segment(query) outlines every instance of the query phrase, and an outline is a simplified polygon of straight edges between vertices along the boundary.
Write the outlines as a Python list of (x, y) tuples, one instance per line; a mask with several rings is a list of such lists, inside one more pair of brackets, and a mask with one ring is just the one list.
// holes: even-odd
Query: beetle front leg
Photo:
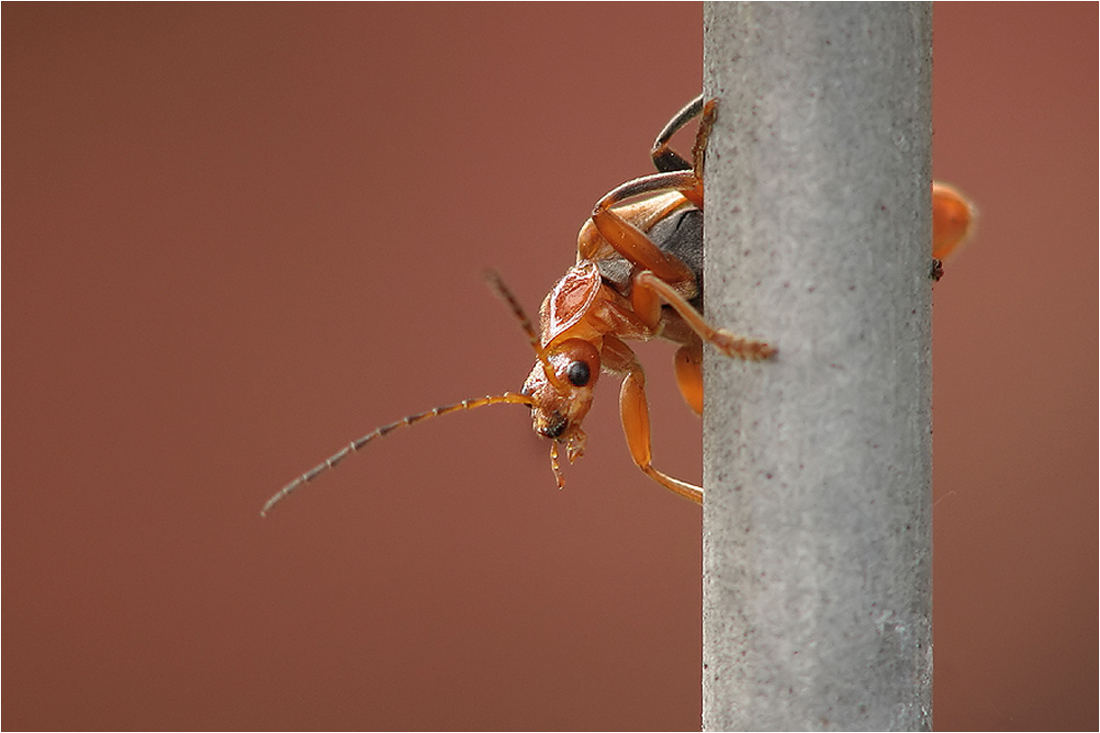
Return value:
[(626, 372), (620, 393), (620, 415), (626, 441), (633, 461), (646, 475), (669, 490), (698, 504), (702, 503), (702, 489), (696, 486), (671, 477), (656, 469), (652, 465), (650, 422), (645, 387), (645, 375), (632, 350), (620, 339), (608, 336), (604, 340), (603, 358), (605, 367), (616, 372)]
[(686, 403), (696, 414), (701, 415), (703, 408), (702, 341), (696, 337), (691, 344), (683, 346), (677, 351), (674, 357), (674, 372), (677, 385)]
[(644, 384), (646, 380), (640, 368), (635, 371), (629, 372), (623, 383), (620, 395), (620, 414), (625, 436), (633, 461), (648, 476), (669, 490), (698, 504), (702, 504), (703, 496), (702, 489), (669, 476), (654, 468), (651, 463), (652, 459), (648, 407)]

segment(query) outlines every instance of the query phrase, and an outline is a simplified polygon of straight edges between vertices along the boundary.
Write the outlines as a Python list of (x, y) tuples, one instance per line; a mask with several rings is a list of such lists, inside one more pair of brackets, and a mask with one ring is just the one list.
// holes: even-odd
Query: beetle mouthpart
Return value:
[(559, 415), (555, 415), (555, 420), (547, 424), (537, 426), (536, 431), (544, 437), (552, 439), (559, 438), (565, 431), (568, 423), (564, 416)]
[(583, 455), (587, 440), (587, 436), (585, 432), (578, 427), (573, 432), (570, 436), (567, 442), (567, 456), (570, 463), (574, 462)]
[(552, 471), (559, 490), (564, 489), (565, 481), (559, 462), (558, 457), (557, 443), (551, 443), (550, 455)]

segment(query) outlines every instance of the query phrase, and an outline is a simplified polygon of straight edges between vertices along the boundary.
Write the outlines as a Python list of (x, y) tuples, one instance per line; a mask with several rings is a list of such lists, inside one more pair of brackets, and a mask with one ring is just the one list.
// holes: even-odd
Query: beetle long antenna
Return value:
[(542, 346), (540, 337), (516, 297), (506, 285), (498, 273), (491, 269), (485, 271), (484, 276), (489, 287), (510, 307), (528, 338), (535, 352), (537, 359), (542, 365), (548, 380), (553, 384), (559, 387), (564, 387), (550, 363), (545, 350)]
[(422, 420), (458, 411), (463, 411), (496, 404), (519, 404), (530, 405), (534, 403), (529, 396), (506, 391), (504, 394), (488, 396), (439, 407), (420, 413), (407, 416), (395, 422), (381, 426), (364, 436), (350, 443), (326, 460), (300, 475), (281, 489), (267, 501), (259, 514), (264, 517), (271, 508), (300, 486), (311, 482), (319, 475), (327, 470), (335, 467), (351, 453), (359, 450), (374, 439), (382, 437), (399, 428), (409, 426)]

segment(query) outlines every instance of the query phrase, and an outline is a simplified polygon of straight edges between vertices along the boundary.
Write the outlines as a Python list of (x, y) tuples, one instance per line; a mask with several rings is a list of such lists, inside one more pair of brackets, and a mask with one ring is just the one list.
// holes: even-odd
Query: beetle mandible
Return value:
[[(534, 431), (551, 440), (551, 466), (559, 489), (565, 485), (559, 461), (559, 445), (571, 463), (583, 454), (587, 436), (582, 428), (601, 371), (623, 376), (619, 400), (621, 421), (632, 460), (650, 478), (675, 493), (701, 505), (703, 490), (653, 468), (644, 370), (626, 341), (660, 338), (679, 344), (674, 360), (676, 382), (688, 406), (699, 415), (703, 407), (702, 356), (704, 342), (728, 356), (751, 360), (769, 359), (778, 349), (763, 341), (731, 333), (709, 323), (702, 313), (703, 173), (707, 143), (716, 113), (716, 102), (699, 96), (678, 112), (660, 132), (650, 152), (658, 172), (623, 183), (602, 197), (579, 232), (576, 262), (556, 284), (540, 306), (540, 332), (536, 331), (513, 294), (496, 274), (488, 274), (489, 285), (508, 303), (529, 339), (537, 359), (520, 393), (508, 392), (437, 407), (376, 428), (286, 485), (263, 506), (262, 515), (300, 486), (312, 480), (370, 442), (397, 429), (435, 416), (498, 404), (522, 404), (531, 408)], [(933, 277), (943, 273), (938, 261), (959, 247), (968, 236), (973, 213), (968, 202), (952, 188), (933, 183)], [(690, 163), (668, 145), (674, 134), (695, 118), (701, 116)]]

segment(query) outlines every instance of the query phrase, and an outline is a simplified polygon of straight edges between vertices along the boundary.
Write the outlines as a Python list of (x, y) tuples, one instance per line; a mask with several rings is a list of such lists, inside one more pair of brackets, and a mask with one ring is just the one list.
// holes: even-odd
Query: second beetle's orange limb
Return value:
[(933, 181), (932, 195), (933, 241), (933, 257), (940, 260), (944, 259), (960, 248), (970, 236), (975, 216), (973, 208), (967, 199), (951, 186)]

